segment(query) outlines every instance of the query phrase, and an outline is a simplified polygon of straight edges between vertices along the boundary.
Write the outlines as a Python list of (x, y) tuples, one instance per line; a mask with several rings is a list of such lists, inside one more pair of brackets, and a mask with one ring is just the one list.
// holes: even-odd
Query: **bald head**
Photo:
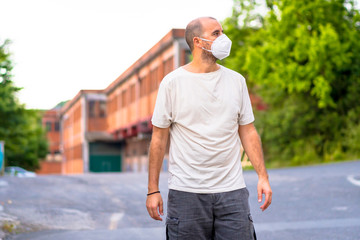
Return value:
[(193, 51), (194, 47), (194, 45), (193, 41), (194, 37), (198, 37), (202, 36), (203, 30), (203, 22), (210, 19), (212, 20), (216, 20), (217, 21), (215, 18), (211, 17), (202, 17), (193, 20), (188, 24), (185, 30), (185, 38), (188, 45), (191, 51)]

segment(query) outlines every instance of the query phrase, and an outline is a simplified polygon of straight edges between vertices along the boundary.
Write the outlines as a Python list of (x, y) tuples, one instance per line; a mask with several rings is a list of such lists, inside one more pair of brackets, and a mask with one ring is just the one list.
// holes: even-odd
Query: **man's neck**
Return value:
[(213, 72), (219, 69), (221, 67), (215, 62), (211, 63), (198, 60), (194, 59), (193, 61), (188, 64), (184, 66), (185, 70), (195, 73), (206, 73)]

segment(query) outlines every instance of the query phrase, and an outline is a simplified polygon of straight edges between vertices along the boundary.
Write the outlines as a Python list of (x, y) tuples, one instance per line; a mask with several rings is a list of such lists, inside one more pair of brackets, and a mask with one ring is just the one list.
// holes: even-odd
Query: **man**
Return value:
[(216, 59), (222, 59), (229, 55), (232, 42), (226, 37), (220, 24), (216, 19), (208, 17), (194, 19), (186, 28), (185, 37), (193, 55), (193, 61), (186, 65), (177, 69), (166, 76), (160, 84), (158, 95), (152, 119), (153, 131), (149, 156), (149, 173), (148, 194), (146, 206), (150, 216), (156, 220), (162, 220), (163, 210), (163, 201), (158, 187), (160, 170), (168, 139), (170, 134), (168, 208), (166, 222), (166, 229), (167, 239), (225, 239), (229, 240), (244, 239), (256, 239), (248, 202), (249, 194), (244, 182), (240, 159), (240, 149), (241, 143), (259, 177), (258, 186), (258, 201), (261, 202), (264, 194), (265, 198), (264, 204), (260, 207), (263, 211), (271, 204), (272, 194), (263, 158), (260, 138), (253, 124), (254, 118), (245, 79), (239, 74), (216, 63)]

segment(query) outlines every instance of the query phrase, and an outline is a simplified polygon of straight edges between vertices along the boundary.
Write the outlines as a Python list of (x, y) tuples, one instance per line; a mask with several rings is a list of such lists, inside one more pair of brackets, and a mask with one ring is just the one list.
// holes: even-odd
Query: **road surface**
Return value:
[[(65, 176), (41, 176), (34, 178), (17, 178), (5, 177), (1, 178), (0, 191), (0, 216), (10, 216), (18, 222), (17, 231), (24, 232), (10, 235), (7, 239), (16, 240), (59, 240), (67, 239), (106, 240), (119, 239), (126, 240), (165, 239), (165, 223), (154, 221), (148, 216), (145, 206), (147, 187), (147, 174), (125, 173), (93, 174)], [(250, 204), (258, 239), (265, 240), (279, 240), (286, 239), (297, 240), (320, 239), (333, 240), (360, 240), (360, 160), (340, 163), (317, 166), (269, 170), (270, 180), (273, 191), (273, 202), (269, 209), (262, 213), (258, 206), (256, 189), (257, 177), (254, 171), (246, 171), (244, 175), (250, 194)], [(167, 186), (167, 173), (162, 173), (160, 180), (160, 187), (166, 206)]]

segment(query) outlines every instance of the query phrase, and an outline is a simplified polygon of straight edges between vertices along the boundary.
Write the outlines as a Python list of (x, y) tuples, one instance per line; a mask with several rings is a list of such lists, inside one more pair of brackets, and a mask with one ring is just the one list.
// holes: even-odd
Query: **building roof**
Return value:
[(61, 114), (63, 114), (67, 112), (84, 94), (103, 94), (104, 92), (104, 90), (80, 90), (74, 98), (66, 103), (61, 109)]
[(107, 94), (111, 93), (117, 86), (121, 84), (134, 74), (137, 74), (140, 69), (150, 61), (167, 48), (173, 43), (174, 39), (184, 38), (185, 34), (185, 29), (173, 29), (170, 31), (158, 42), (149, 50), (143, 55), (134, 63), (126, 70), (114, 81), (103, 91)]
[(61, 109), (61, 114), (65, 113), (85, 94), (108, 94), (112, 92), (117, 86), (121, 84), (134, 74), (136, 74), (140, 69), (142, 67), (171, 45), (175, 39), (184, 38), (185, 33), (185, 29), (172, 29), (158, 42), (126, 70), (106, 88), (103, 90), (80, 90), (74, 98), (69, 101), (67, 101)]

